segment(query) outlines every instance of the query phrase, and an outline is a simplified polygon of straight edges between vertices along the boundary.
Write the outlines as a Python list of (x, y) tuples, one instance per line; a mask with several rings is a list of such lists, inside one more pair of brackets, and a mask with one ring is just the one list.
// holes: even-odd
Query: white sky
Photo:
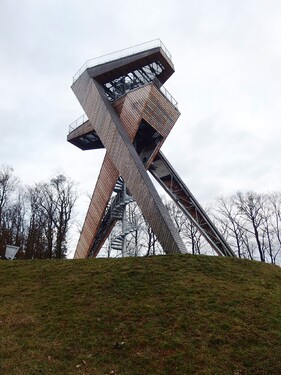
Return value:
[[(162, 150), (201, 204), (207, 204), (220, 195), (227, 195), (238, 191), (253, 190), (259, 192), (281, 190), (280, 168), (281, 160), (280, 142), (281, 136), (280, 120), (281, 76), (281, 0), (122, 0), (0, 0), (0, 121), (1, 131), (0, 164), (10, 164), (25, 185), (41, 181), (61, 172), (79, 182), (81, 191), (92, 193), (104, 153), (100, 151), (82, 151), (66, 142), (69, 124), (84, 113), (70, 88), (72, 77), (86, 60), (160, 37), (172, 55), (176, 71), (165, 86), (178, 101), (181, 115)], [(85, 215), (85, 204), (80, 200), (81, 209)]]

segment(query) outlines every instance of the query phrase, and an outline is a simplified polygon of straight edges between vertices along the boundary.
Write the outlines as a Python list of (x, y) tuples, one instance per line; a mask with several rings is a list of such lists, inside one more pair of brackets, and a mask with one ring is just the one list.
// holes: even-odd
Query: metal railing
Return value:
[(82, 66), (76, 73), (73, 77), (73, 84), (86, 69), (108, 62), (116, 60), (133, 54), (138, 53), (154, 48), (160, 47), (170, 62), (172, 62), (172, 55), (165, 46), (160, 39), (156, 39), (151, 41), (133, 46), (125, 49), (121, 50), (92, 59), (87, 60)]
[(175, 99), (169, 92), (155, 76), (153, 82), (159, 89), (164, 96), (172, 103), (174, 107), (178, 109), (178, 103)]
[[(154, 78), (153, 83), (157, 86), (159, 90), (170, 102), (174, 107), (178, 109), (178, 103), (175, 99), (169, 92), (161, 83), (157, 78)], [(86, 114), (83, 114), (83, 115), (69, 125), (69, 134), (88, 120), (88, 118)], [(152, 82), (148, 83), (146, 84), (148, 85), (152, 83)]]
[(69, 133), (71, 133), (73, 131), (88, 120), (88, 118), (86, 114), (84, 114), (81, 116), (76, 120), (69, 125)]

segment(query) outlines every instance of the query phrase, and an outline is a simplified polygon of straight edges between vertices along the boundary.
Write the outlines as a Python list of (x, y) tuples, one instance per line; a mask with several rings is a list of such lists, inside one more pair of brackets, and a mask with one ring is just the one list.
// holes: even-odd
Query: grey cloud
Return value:
[(60, 168), (80, 182), (84, 190), (91, 191), (102, 160), (103, 153), (85, 153), (66, 143), (67, 125), (81, 115), (83, 111), (70, 89), (72, 77), (78, 68), (88, 59), (160, 37), (173, 55), (176, 71), (167, 83), (167, 87), (178, 101), (182, 115), (164, 146), (164, 152), (196, 196), (206, 202), (218, 195), (250, 187), (262, 189), (266, 178), (266, 189), (280, 189), (280, 158), (279, 141), (281, 134), (279, 129), (280, 113), (280, 81), (281, 37), (279, 22), (281, 11), (280, 3), (276, 0), (269, 2), (218, 0), (189, 1), (180, 0), (173, 3), (167, 0), (145, 1), (137, 9), (133, 1), (85, 1), (47, 0), (43, 2), (3, 0), (1, 4), (0, 21), (0, 44), (1, 48), (0, 71), (0, 123), (1, 137), (0, 162), (12, 164), (24, 181), (48, 176)]

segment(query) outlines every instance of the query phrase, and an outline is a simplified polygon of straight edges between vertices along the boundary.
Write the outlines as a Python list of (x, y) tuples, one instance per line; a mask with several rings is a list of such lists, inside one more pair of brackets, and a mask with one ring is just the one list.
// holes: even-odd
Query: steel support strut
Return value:
[(160, 150), (149, 170), (149, 171), (169, 195), (172, 199), (181, 209), (199, 230), (211, 246), (217, 253), (218, 255), (229, 256), (235, 256), (233, 251), (208, 216), (205, 210), (201, 206), (168, 161)]

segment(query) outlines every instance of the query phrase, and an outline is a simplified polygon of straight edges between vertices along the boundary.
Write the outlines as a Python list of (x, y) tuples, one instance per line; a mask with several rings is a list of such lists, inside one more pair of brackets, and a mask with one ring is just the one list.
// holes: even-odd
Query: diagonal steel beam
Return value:
[(223, 256), (231, 256), (235, 257), (235, 254), (206, 213), (194, 196), (161, 151), (160, 150), (155, 158), (153, 164), (149, 170), (156, 180), (164, 189), (189, 219), (199, 230), (217, 254)]

